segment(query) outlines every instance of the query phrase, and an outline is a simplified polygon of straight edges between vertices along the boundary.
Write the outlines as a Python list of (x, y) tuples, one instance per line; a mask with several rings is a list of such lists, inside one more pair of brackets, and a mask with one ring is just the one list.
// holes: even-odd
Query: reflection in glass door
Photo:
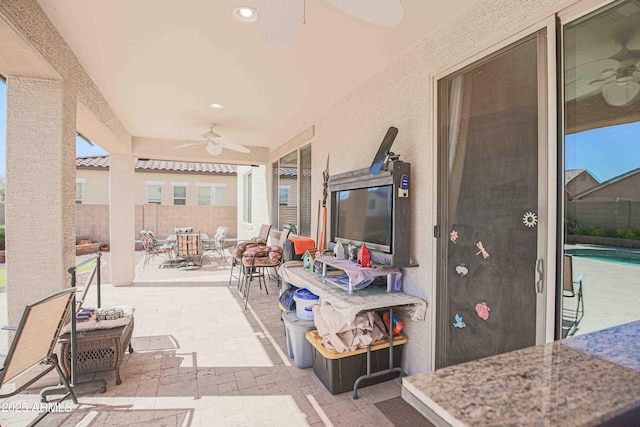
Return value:
[(640, 203), (640, 4), (636, 1), (616, 2), (568, 24), (563, 27), (564, 93), (564, 206), (563, 276), (561, 306), (558, 311), (557, 335), (563, 337), (581, 334), (640, 319)]

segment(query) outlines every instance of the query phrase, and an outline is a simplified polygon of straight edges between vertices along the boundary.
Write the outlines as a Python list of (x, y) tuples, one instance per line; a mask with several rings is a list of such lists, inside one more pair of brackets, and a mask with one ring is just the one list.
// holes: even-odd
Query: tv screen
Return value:
[(393, 192), (392, 185), (337, 191), (335, 199), (337, 204), (336, 233), (335, 237), (347, 241), (354, 241), (372, 244), (372, 248), (386, 252), (390, 252), (392, 233)]

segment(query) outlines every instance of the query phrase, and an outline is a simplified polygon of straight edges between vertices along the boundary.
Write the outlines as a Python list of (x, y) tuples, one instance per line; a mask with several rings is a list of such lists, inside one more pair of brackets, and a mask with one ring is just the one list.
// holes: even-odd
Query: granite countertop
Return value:
[(403, 387), (447, 423), (455, 426), (538, 425), (561, 426), (594, 426), (604, 424), (629, 411), (640, 411), (640, 321), (638, 321), (585, 335), (519, 350), (426, 373), (404, 378)]

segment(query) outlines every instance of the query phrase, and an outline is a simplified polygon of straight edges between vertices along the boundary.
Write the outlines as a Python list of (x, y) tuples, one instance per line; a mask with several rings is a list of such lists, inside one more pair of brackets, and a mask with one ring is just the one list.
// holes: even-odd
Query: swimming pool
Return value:
[(601, 247), (603, 248), (579, 248), (565, 249), (565, 254), (579, 257), (583, 257), (602, 261), (619, 263), (640, 266), (640, 251), (629, 250), (625, 250), (613, 248)]

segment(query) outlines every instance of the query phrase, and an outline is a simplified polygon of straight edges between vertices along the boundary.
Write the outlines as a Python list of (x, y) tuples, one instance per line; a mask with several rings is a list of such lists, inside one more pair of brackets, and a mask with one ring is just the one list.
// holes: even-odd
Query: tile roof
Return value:
[[(178, 161), (152, 160), (145, 160), (135, 159), (135, 170), (184, 172), (205, 173), (222, 173), (235, 174), (237, 170), (235, 165), (211, 163), (186, 162)], [(93, 168), (103, 168), (108, 169), (110, 160), (108, 155), (98, 155), (96, 156), (85, 156), (76, 158), (76, 167)]]

